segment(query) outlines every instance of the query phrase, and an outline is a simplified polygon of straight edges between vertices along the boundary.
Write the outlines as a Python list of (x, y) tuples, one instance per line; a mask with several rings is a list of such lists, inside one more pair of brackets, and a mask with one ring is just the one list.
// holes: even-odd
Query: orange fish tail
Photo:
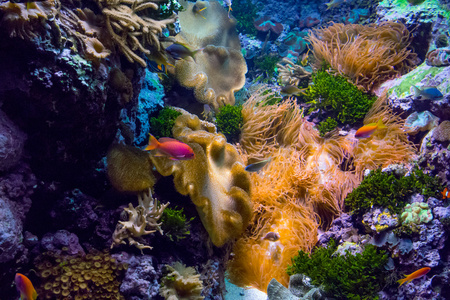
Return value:
[(150, 136), (148, 145), (144, 150), (148, 151), (153, 150), (159, 147), (160, 143), (158, 141), (153, 135), (149, 134), (149, 136)]
[(406, 278), (404, 278), (397, 281), (400, 285), (399, 286), (399, 287), (408, 281), (408, 279)]

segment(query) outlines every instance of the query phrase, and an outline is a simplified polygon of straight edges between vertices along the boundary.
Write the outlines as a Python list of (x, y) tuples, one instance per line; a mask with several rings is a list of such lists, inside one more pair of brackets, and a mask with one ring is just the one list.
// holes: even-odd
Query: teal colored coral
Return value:
[(362, 120), (376, 99), (376, 97), (360, 90), (346, 79), (339, 75), (333, 75), (324, 70), (320, 70), (312, 74), (312, 80), (313, 84), (309, 86), (305, 93), (304, 98), (312, 105), (309, 112), (319, 109), (341, 124), (353, 124)]
[(226, 136), (228, 142), (238, 142), (240, 133), (243, 125), (242, 106), (225, 105), (220, 109), (216, 116), (216, 122), (217, 130), (222, 133)]
[(181, 115), (181, 113), (169, 107), (164, 107), (158, 114), (158, 116), (150, 118), (150, 130), (153, 135), (157, 138), (164, 137), (173, 137), (172, 133), (172, 129), (175, 123), (176, 118)]
[(409, 176), (398, 177), (392, 173), (383, 172), (380, 170), (373, 171), (362, 181), (360, 185), (349, 194), (345, 200), (345, 205), (353, 212), (359, 214), (363, 214), (369, 210), (372, 206), (377, 206), (388, 209), (391, 213), (401, 213), (406, 204), (408, 197), (415, 193), (419, 193), (427, 197), (438, 197), (438, 192), (442, 190), (442, 186), (439, 181), (439, 177), (432, 177), (424, 173), (419, 169), (414, 169)]
[(378, 251), (374, 245), (367, 244), (361, 253), (350, 254), (348, 251), (346, 255), (333, 255), (338, 248), (335, 241), (331, 240), (326, 248), (316, 248), (311, 255), (300, 250), (297, 256), (292, 259), (292, 265), (288, 266), (287, 272), (289, 275), (298, 274), (304, 274), (311, 278), (313, 285), (322, 287), (330, 295), (336, 299), (377, 299), (377, 293), (381, 290), (385, 283), (386, 274), (384, 268), (389, 258), (384, 251)]

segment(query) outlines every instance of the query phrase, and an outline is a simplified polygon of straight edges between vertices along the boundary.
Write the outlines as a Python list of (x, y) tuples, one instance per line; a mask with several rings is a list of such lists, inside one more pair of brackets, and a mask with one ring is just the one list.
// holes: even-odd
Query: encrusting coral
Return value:
[[(358, 142), (350, 136), (340, 136), (331, 134), (327, 137), (322, 138), (311, 122), (305, 121), (302, 111), (292, 97), (275, 105), (266, 105), (273, 95), (268, 93), (262, 88), (254, 93), (243, 106), (242, 112), (244, 123), (241, 135), (239, 150), (244, 161), (259, 160), (271, 157), (271, 162), (260, 172), (251, 174), (252, 188), (251, 197), (255, 214), (245, 234), (235, 244), (233, 250), (234, 255), (228, 264), (229, 281), (241, 286), (250, 285), (264, 291), (272, 278), (287, 286), (289, 278), (285, 272), (287, 266), (299, 248), (309, 253), (317, 240), (317, 230), (320, 224), (326, 227), (338, 213), (342, 211), (345, 197), (361, 182), (364, 169), (374, 168), (396, 162), (406, 162), (414, 154), (412, 146), (407, 140), (398, 120), (384, 105), (383, 101), (376, 102), (370, 114), (370, 119), (382, 116), (390, 130), (380, 133), (383, 140), (376, 138)], [(279, 239), (274, 241), (263, 238), (269, 231), (279, 234)], [(343, 164), (347, 161), (353, 161), (352, 165)], [(362, 149), (368, 153), (362, 158)], [(383, 144), (387, 145), (386, 149), (382, 148)]]
[(193, 267), (187, 267), (183, 264), (179, 262), (175, 262), (172, 266), (166, 265), (166, 269), (170, 272), (161, 279), (160, 295), (169, 300), (200, 300), (205, 298), (201, 294), (203, 288), (203, 284), (201, 280), (200, 281), (200, 276)]
[(211, 239), (212, 243), (216, 246), (221, 247), (227, 242), (240, 236), (245, 229), (252, 216), (250, 197), (250, 179), (248, 173), (244, 170), (244, 166), (237, 151), (233, 145), (227, 143), (223, 134), (217, 133), (214, 125), (204, 121), (200, 121), (198, 117), (190, 114), (180, 109), (183, 114), (176, 119), (173, 132), (175, 138), (189, 145), (195, 153), (195, 159), (173, 161), (163, 157), (150, 157), (157, 171), (164, 176), (174, 175), (175, 190), (184, 195), (189, 195), (196, 207), (201, 220)]
[[(240, 51), (239, 37), (235, 28), (236, 20), (228, 18), (226, 10), (216, 1), (207, 2), (199, 1), (195, 3), (185, 2), (181, 4), (187, 9), (179, 14), (180, 25), (183, 30), (175, 37), (176, 41), (187, 45), (194, 50), (204, 48), (195, 55), (195, 60), (178, 60), (175, 64), (175, 75), (180, 84), (188, 88), (193, 88), (195, 96), (198, 101), (209, 105), (216, 111), (222, 106), (235, 103), (234, 92), (242, 88), (245, 83), (245, 75), (247, 71), (247, 65)], [(206, 7), (199, 16), (198, 5)]]
[(37, 275), (41, 278), (41, 285), (36, 288), (40, 299), (90, 299), (94, 300), (99, 299), (125, 299), (119, 292), (119, 287), (121, 283), (121, 277), (129, 265), (119, 263), (106, 251), (101, 252), (94, 249), (84, 256), (74, 256), (65, 252), (68, 250), (63, 248), (62, 254), (47, 252), (41, 254), (35, 259), (34, 264), (36, 268)]
[(348, 77), (357, 85), (362, 87), (367, 90), (371, 90), (383, 82), (387, 80), (403, 74), (411, 70), (414, 66), (416, 62), (416, 54), (407, 49), (411, 41), (411, 36), (405, 25), (401, 23), (391, 22), (382, 22), (384, 23), (367, 25), (351, 24), (347, 25), (336, 23), (326, 28), (314, 29), (311, 34), (307, 39), (311, 44), (317, 63), (320, 64), (325, 60), (336, 72)]
[(158, 230), (162, 235), (161, 223), (158, 222), (162, 215), (164, 210), (170, 203), (162, 204), (152, 197), (150, 188), (147, 193), (138, 194), (138, 206), (134, 207), (130, 202), (128, 208), (124, 208), (124, 210), (128, 215), (128, 221), (119, 221), (113, 234), (112, 238), (113, 242), (110, 248), (122, 244), (126, 244), (125, 239), (128, 239), (129, 245), (133, 245), (142, 251), (144, 249), (152, 249), (151, 246), (143, 244), (138, 240), (144, 235), (150, 234)]
[(161, 51), (161, 47), (159, 37), (168, 24), (173, 24), (176, 20), (175, 14), (166, 19), (156, 20), (146, 16), (146, 9), (158, 10), (158, 1), (142, 0), (117, 0), (113, 1), (103, 0), (97, 0), (97, 3), (101, 9), (102, 13), (105, 17), (105, 26), (111, 38), (125, 56), (131, 62), (137, 62), (144, 67), (146, 66), (145, 60), (134, 51), (138, 50), (145, 54), (151, 54), (150, 47), (154, 51)]

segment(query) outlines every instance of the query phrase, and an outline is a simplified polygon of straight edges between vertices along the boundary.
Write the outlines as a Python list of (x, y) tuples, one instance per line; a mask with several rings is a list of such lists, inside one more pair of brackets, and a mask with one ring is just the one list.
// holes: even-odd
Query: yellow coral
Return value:
[(246, 227), (252, 215), (250, 196), (250, 182), (249, 175), (245, 170), (238, 153), (234, 147), (226, 142), (226, 138), (221, 134), (217, 133), (213, 124), (204, 121), (200, 121), (198, 117), (181, 110), (183, 114), (176, 119), (173, 131), (174, 137), (187, 144), (194, 150), (195, 158), (191, 160), (185, 160), (175, 161), (160, 157), (151, 157), (154, 165), (159, 173), (164, 176), (173, 175), (175, 187), (179, 193), (189, 196), (197, 208), (200, 218), (214, 245), (221, 247), (227, 242), (240, 236)]
[[(179, 14), (180, 25), (182, 30), (176, 37), (176, 41), (189, 45), (193, 49), (205, 48), (195, 56), (196, 62), (192, 60), (178, 60), (175, 64), (175, 75), (180, 84), (186, 87), (194, 89), (196, 100), (209, 105), (215, 110), (227, 104), (233, 105), (235, 101), (234, 92), (242, 88), (245, 83), (245, 75), (247, 71), (246, 63), (240, 51), (239, 37), (235, 28), (236, 20), (228, 18), (226, 10), (216, 1), (205, 2), (200, 1), (195, 4), (188, 2), (181, 3), (187, 9)], [(198, 4), (207, 8), (200, 13), (207, 19), (202, 18), (197, 11)]]
[(201, 294), (203, 288), (203, 284), (200, 278), (195, 269), (191, 267), (187, 267), (183, 264), (179, 262), (175, 262), (172, 266), (166, 265), (166, 269), (170, 272), (161, 279), (160, 295), (169, 300), (200, 300), (205, 298)]

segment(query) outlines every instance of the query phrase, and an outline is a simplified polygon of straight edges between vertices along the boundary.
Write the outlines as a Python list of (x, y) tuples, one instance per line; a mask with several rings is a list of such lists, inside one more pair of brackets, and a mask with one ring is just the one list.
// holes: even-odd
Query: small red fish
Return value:
[(443, 197), (442, 199), (446, 199), (450, 198), (450, 193), (447, 188), (447, 187), (440, 193), (444, 196)]
[(38, 296), (30, 280), (24, 275), (20, 273), (16, 273), (15, 278), (15, 282), (17, 290), (21, 293), (20, 294), (21, 300), (35, 300)]
[(376, 123), (372, 123), (362, 126), (364, 127), (359, 128), (355, 134), (355, 138), (366, 138), (370, 137), (373, 132), (378, 129), (384, 128), (386, 127), (383, 123), (381, 119)]
[(153, 135), (149, 134), (150, 136), (149, 142), (148, 146), (144, 150), (146, 151), (155, 150), (155, 156), (163, 156), (167, 157), (172, 160), (188, 160), (194, 158), (194, 152), (190, 146), (175, 139), (164, 137), (157, 140)]
[(400, 282), (400, 286), (403, 284), (415, 279), (419, 278), (427, 274), (427, 273), (432, 269), (428, 267), (424, 267), (408, 275), (403, 275), (406, 277), (397, 281), (399, 284)]

